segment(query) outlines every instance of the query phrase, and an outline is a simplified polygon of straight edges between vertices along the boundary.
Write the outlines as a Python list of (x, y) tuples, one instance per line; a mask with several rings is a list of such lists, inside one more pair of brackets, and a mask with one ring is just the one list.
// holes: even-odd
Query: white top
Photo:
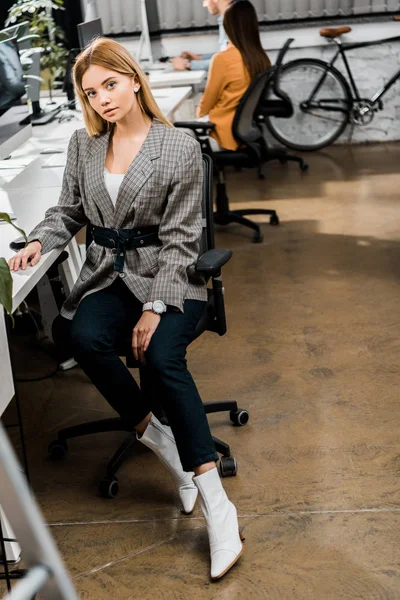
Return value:
[(220, 52), (226, 50), (229, 40), (223, 26), (223, 15), (219, 15), (217, 19), (218, 24), (219, 28), (218, 41)]
[(110, 173), (105, 167), (104, 171), (104, 175), (106, 188), (112, 201), (115, 207), (116, 203), (118, 194), (120, 186), (126, 174), (116, 174)]

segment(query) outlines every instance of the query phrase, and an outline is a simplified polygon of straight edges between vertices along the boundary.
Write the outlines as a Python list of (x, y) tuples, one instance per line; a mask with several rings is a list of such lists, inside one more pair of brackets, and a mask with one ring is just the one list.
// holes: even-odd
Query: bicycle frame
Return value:
[[(364, 42), (348, 43), (342, 43), (339, 38), (332, 40), (337, 44), (338, 49), (335, 55), (327, 65), (325, 72), (317, 83), (309, 98), (303, 104), (305, 108), (315, 108), (347, 113), (350, 107), (341, 107), (337, 105), (327, 104), (321, 105), (321, 99), (314, 104), (312, 103), (313, 99), (319, 90), (325, 79), (328, 72), (334, 65), (339, 56), (341, 56), (350, 82), (350, 91), (352, 95), (352, 104), (363, 100), (360, 95), (347, 59), (346, 52), (354, 49), (383, 44), (396, 41), (400, 41), (400, 35), (382, 40), (377, 40)], [(372, 107), (377, 104), (386, 93), (400, 77), (400, 68), (381, 89), (379, 89), (368, 101)], [(326, 102), (335, 103), (334, 98)]]

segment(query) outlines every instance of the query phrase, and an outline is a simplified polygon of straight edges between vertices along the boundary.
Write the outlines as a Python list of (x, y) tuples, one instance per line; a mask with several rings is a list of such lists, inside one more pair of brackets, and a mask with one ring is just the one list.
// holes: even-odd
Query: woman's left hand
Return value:
[(132, 346), (135, 359), (140, 361), (141, 363), (145, 363), (145, 353), (147, 350), (153, 335), (157, 328), (161, 320), (161, 316), (156, 314), (149, 310), (144, 312), (133, 330), (132, 341)]

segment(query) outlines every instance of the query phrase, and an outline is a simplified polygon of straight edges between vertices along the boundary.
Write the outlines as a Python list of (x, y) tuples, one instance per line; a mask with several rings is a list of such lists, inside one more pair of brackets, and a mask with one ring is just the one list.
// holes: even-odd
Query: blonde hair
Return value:
[(91, 65), (97, 65), (114, 71), (129, 77), (135, 78), (141, 88), (136, 95), (140, 109), (152, 120), (156, 118), (167, 126), (173, 127), (171, 123), (164, 117), (153, 96), (147, 79), (142, 70), (124, 46), (114, 40), (102, 37), (98, 37), (79, 54), (73, 69), (74, 85), (82, 107), (85, 124), (89, 135), (94, 136), (100, 135), (109, 129), (111, 124), (100, 116), (91, 106), (88, 97), (82, 87), (82, 78)]

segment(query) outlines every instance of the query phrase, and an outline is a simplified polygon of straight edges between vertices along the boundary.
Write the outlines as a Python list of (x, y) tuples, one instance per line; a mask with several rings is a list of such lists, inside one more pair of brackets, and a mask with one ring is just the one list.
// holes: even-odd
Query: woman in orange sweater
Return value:
[(217, 126), (210, 134), (223, 149), (236, 150), (239, 145), (232, 133), (232, 125), (236, 109), (248, 86), (255, 76), (271, 67), (271, 62), (261, 46), (257, 16), (256, 12), (252, 4), (247, 0), (239, 0), (231, 3), (224, 15), (223, 26), (230, 41), (226, 50), (215, 55), (211, 60), (207, 85), (197, 110), (197, 118), (204, 117)]

